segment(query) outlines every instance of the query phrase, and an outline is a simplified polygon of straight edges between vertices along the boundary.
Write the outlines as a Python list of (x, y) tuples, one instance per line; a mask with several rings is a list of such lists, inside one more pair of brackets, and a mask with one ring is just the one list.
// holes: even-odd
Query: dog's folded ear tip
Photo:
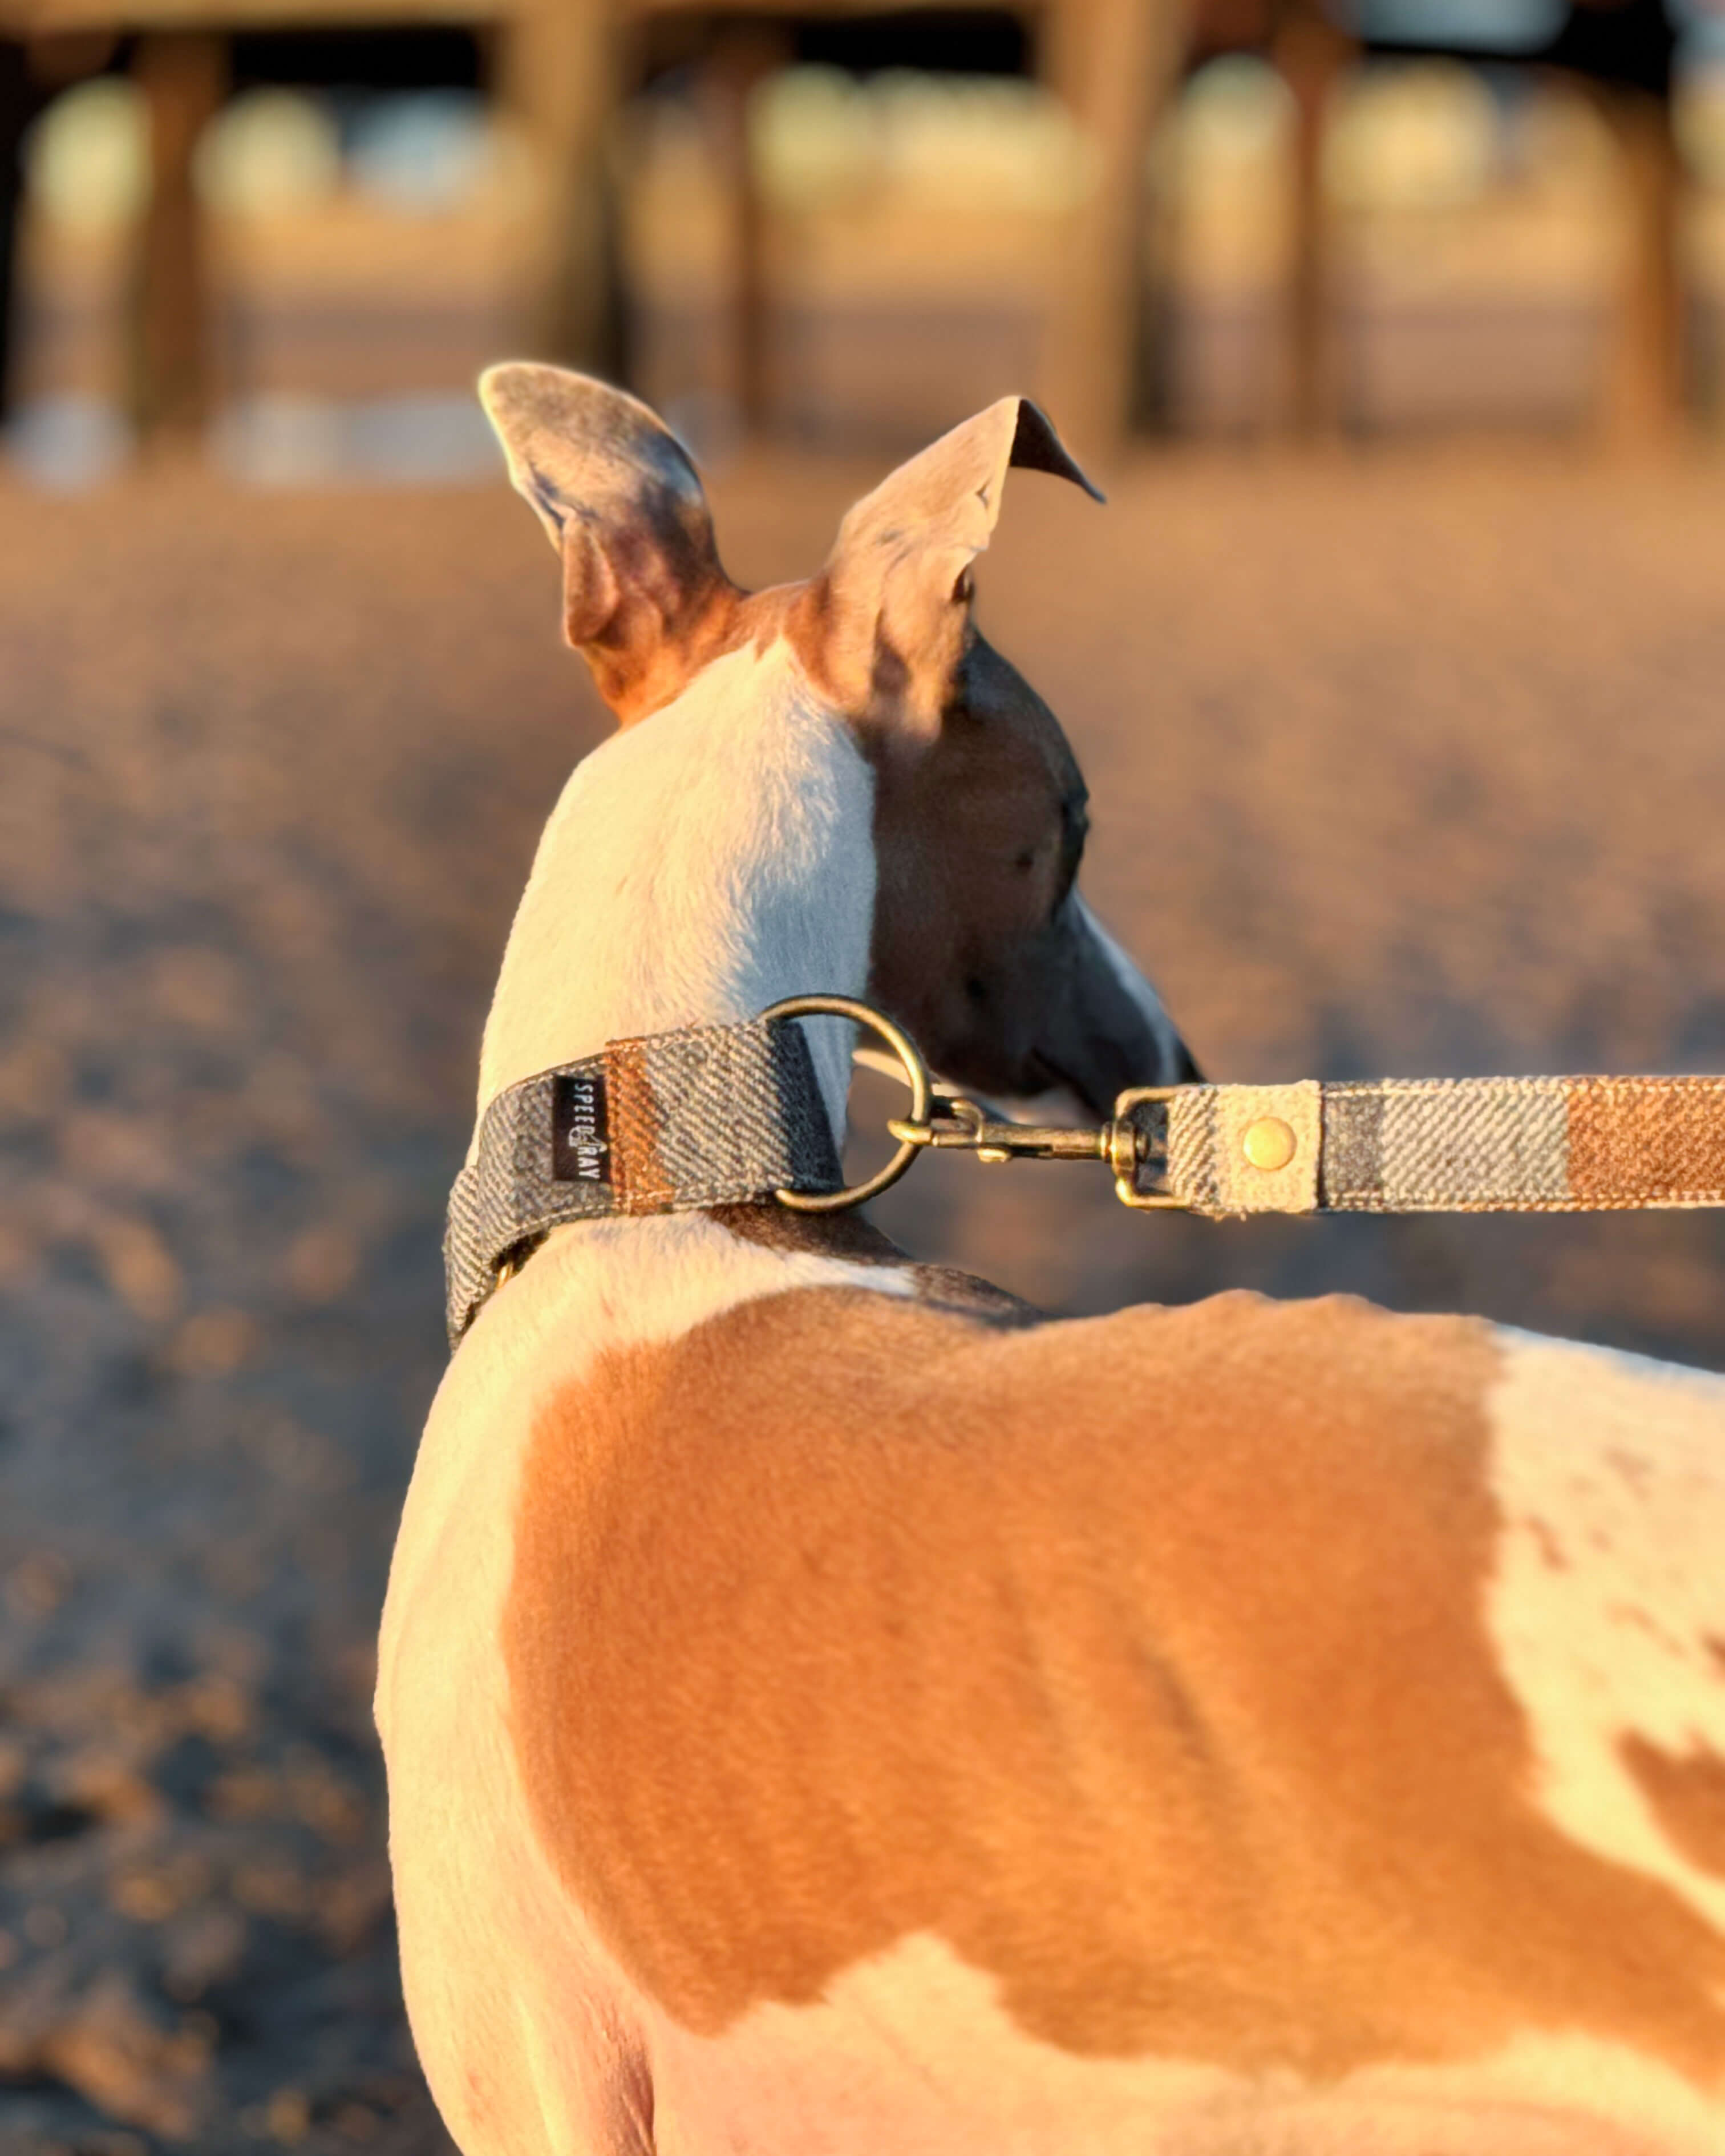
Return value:
[(1038, 470), (1070, 480), (1098, 503), (1106, 503), (1106, 495), (1089, 477), (1065, 447), (1048, 413), (1032, 398), (1021, 395), (1017, 400), (1016, 424), (1009, 461), (1014, 468)]

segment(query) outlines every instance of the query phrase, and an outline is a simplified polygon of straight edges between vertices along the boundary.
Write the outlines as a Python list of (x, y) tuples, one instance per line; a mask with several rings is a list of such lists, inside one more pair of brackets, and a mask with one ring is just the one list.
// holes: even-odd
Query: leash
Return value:
[[(814, 994), (778, 1002), (752, 1020), (609, 1043), (600, 1055), (541, 1073), (501, 1092), (484, 1112), (474, 1156), (454, 1185), (444, 1244), (449, 1333), (453, 1348), (494, 1291), (555, 1227), (576, 1220), (687, 1211), (722, 1204), (773, 1202), (804, 1213), (837, 1211), (862, 1204), (896, 1183), (924, 1150), (960, 1150), (992, 1165), (1022, 1159), (1094, 1159), (1109, 1168), (1120, 1202), (1137, 1210), (1180, 1210), (1216, 1219), (1261, 1214), (1583, 1211), (1725, 1205), (1725, 1076), (1551, 1077), (1142, 1087), (1122, 1091), (1105, 1122), (1078, 1128), (1021, 1123), (938, 1084), (904, 1029), (864, 1002)], [(804, 1035), (793, 1020), (819, 1014), (848, 1019), (884, 1040), (891, 1059), (859, 1050), (860, 1059), (901, 1075), (911, 1091), (910, 1116), (888, 1119), (898, 1150), (875, 1176), (845, 1186)]]

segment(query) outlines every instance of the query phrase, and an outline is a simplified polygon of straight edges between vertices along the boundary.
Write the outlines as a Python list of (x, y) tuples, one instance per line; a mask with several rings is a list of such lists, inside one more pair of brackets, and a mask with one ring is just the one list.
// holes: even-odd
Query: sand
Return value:
[[(467, 1133), (478, 1026), (536, 829), (568, 765), (603, 730), (579, 665), (557, 641), (555, 567), (531, 517), (500, 488), (409, 495), (240, 493), (170, 470), (70, 502), (0, 489), (0, 1122), (7, 1178), (0, 1258), (0, 2153), (444, 2149), (401, 2022), (369, 1697), (374, 1620), (417, 1430), (443, 1364), (438, 1249), (442, 1200)], [(1307, 461), (1147, 458), (1122, 475), (1106, 512), (1040, 475), (1017, 476), (982, 586), (982, 621), (1065, 716), (1094, 788), (1091, 896), (1153, 973), (1209, 1070), (1229, 1077), (1725, 1067), (1725, 473), (1704, 462), (1604, 468), (1538, 451), (1427, 450)], [(1725, 1222), (1708, 1216), (1216, 1225), (1120, 1213), (1100, 1172), (936, 1162), (879, 1209), (901, 1239), (1069, 1311), (1245, 1284), (1299, 1294), (1337, 1286), (1725, 1365)], [(716, 476), (721, 535), (737, 571), (756, 581), (812, 567), (868, 466), (763, 456)]]

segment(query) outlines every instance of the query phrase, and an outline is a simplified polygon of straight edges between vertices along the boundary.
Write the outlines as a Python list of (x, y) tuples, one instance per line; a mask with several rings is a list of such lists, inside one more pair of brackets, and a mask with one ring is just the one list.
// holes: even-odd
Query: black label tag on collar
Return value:
[(561, 1072), (553, 1078), (552, 1173), (554, 1180), (609, 1186), (611, 1182), (606, 1086), (602, 1071), (584, 1073)]

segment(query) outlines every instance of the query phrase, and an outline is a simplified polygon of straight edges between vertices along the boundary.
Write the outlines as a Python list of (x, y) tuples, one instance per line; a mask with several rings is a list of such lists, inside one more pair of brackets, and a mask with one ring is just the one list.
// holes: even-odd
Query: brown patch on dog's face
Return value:
[[(1075, 758), (1054, 716), (1020, 675), (973, 629), (956, 666), (937, 737), (914, 755), (900, 752), (891, 735), (860, 730), (876, 771), (875, 838), (878, 875), (869, 993), (906, 1025), (940, 1069), (985, 1091), (1033, 1095), (1063, 1081), (1085, 1057), (1055, 1048), (1084, 965), (1084, 927), (1073, 898), (1088, 825), (1087, 794)], [(1147, 1045), (1136, 1070), (1147, 1075), (1154, 1064)]]
[(521, 1782), (546, 1854), (635, 1984), (686, 2027), (716, 2033), (762, 2004), (812, 2005), (847, 1968), (925, 1933), (996, 1981), (1004, 2010), (1032, 2037), (1077, 2055), (1178, 2058), (1326, 2082), (1372, 2065), (1484, 2056), (1530, 2032), (1591, 2035), (1659, 2057), (1702, 2084), (1725, 2072), (1725, 1941), (1666, 1887), (1575, 1845), (1538, 1808), (1529, 1735), (1483, 1616), (1500, 1527), (1489, 1485), (1491, 1336), (1466, 1320), (1392, 1318), (1348, 1301), (1278, 1306), (1242, 1297), (1015, 1333), (868, 1293), (811, 1291), (746, 1306), (670, 1344), (604, 1358), (588, 1382), (546, 1403), (524, 1471), (504, 1640)]
[[(953, 654), (937, 730), (910, 733), (879, 701), (881, 665), (871, 669), (871, 691), (849, 716), (875, 774), (876, 894), (868, 994), (908, 1029), (933, 1064), (949, 1076), (985, 1092), (1033, 1095), (1064, 1085), (1095, 1114), (1107, 1113), (1119, 1091), (1133, 1084), (1183, 1082), (1197, 1071), (1171, 1027), (1158, 1028), (1126, 985), (1076, 895), (1088, 825), (1088, 791), (1060, 721), (1022, 675), (974, 629), (968, 591), (954, 599)], [(821, 692), (843, 708), (844, 684), (823, 669), (822, 616), (805, 595), (785, 615), (785, 629)]]
[[(973, 561), (993, 527), (1009, 463), (1041, 462), (1022, 434), (1009, 447), (998, 408), (910, 461), (847, 516), (831, 561), (784, 608), (781, 628), (821, 700), (848, 720), (875, 772), (877, 886), (868, 994), (904, 1024), (946, 1075), (984, 1091), (1033, 1095), (1063, 1084), (1097, 1115), (1128, 1085), (1182, 1082), (1197, 1071), (1147, 985), (1104, 942), (1076, 893), (1087, 826), (1087, 795), (1076, 758), (1055, 716), (1019, 672), (975, 629)], [(1034, 439), (1054, 445), (1042, 467), (1074, 475), (1049, 429)]]

